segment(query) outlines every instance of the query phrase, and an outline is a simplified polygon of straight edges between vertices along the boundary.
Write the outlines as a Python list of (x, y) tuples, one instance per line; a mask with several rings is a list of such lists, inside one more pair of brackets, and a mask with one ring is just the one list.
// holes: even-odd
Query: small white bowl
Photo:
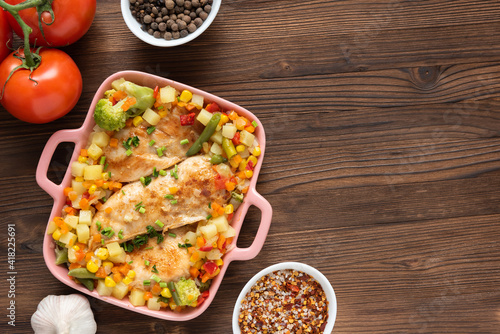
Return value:
[(130, 7), (130, 0), (121, 0), (121, 7), (122, 15), (126, 24), (133, 34), (143, 41), (151, 45), (162, 47), (171, 47), (181, 45), (190, 42), (199, 36), (208, 28), (215, 18), (220, 8), (222, 0), (213, 0), (211, 11), (206, 19), (201, 26), (197, 28), (194, 32), (189, 34), (185, 37), (177, 39), (167, 40), (160, 38), (156, 38), (147, 32), (142, 30), (140, 24), (132, 14)]
[(333, 288), (328, 279), (320, 272), (316, 269), (306, 264), (295, 262), (283, 262), (268, 267), (262, 270), (249, 280), (240, 293), (234, 308), (232, 320), (233, 334), (241, 334), (241, 332), (238, 321), (240, 313), (241, 304), (247, 293), (256, 282), (262, 277), (275, 271), (289, 269), (303, 272), (314, 278), (320, 284), (324, 291), (329, 304), (328, 307), (329, 308), (327, 324), (324, 330), (325, 334), (332, 333), (337, 313), (337, 305), (336, 296)]

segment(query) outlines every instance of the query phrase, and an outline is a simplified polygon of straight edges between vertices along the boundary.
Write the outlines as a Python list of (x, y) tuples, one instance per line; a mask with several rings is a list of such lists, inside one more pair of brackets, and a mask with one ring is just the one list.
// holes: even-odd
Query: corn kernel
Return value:
[(104, 261), (102, 265), (105, 267), (113, 268), (114, 265), (113, 262), (109, 261)]
[(171, 298), (172, 296), (172, 295), (169, 289), (167, 288), (163, 288), (161, 291), (161, 295), (166, 298)]
[(240, 171), (244, 171), (246, 168), (247, 164), (247, 160), (245, 159), (243, 159), (240, 163), (238, 168)]
[(122, 281), (123, 283), (127, 285), (131, 283), (133, 280), (133, 278), (127, 277), (125, 277)]
[(108, 248), (102, 247), (95, 252), (95, 254), (99, 259), (104, 261), (105, 260), (109, 257), (109, 253), (107, 249)]
[(170, 194), (174, 195), (178, 192), (178, 188), (176, 187), (169, 187), (169, 190)]
[(223, 264), (224, 263), (222, 259), (217, 259), (215, 262), (220, 268)]
[(246, 124), (246, 120), (242, 117), (239, 117), (233, 122), (238, 130), (244, 130)]
[(58, 228), (53, 232), (52, 236), (54, 240), (59, 240), (62, 234), (60, 229)]
[(253, 171), (251, 170), (245, 170), (244, 172), (246, 177), (249, 178), (251, 178), (253, 175)]
[(256, 167), (257, 162), (257, 158), (253, 157), (255, 156), (251, 156), (247, 159), (247, 163), (251, 161), (254, 167), (255, 165)]
[(252, 151), (253, 156), (257, 157), (260, 156), (261, 152), (261, 150), (259, 146), (258, 146), (254, 148), (253, 153)]
[(109, 179), (109, 173), (104, 172), (101, 174), (101, 178), (106, 181)]
[(203, 264), (203, 260), (200, 260), (194, 263), (196, 264), (192, 265), (198, 269), (198, 270), (202, 268), (200, 267), (202, 267), (204, 263)]
[(132, 279), (134, 278), (136, 274), (134, 270), (129, 270), (126, 276)]
[(221, 125), (221, 126), (225, 124), (229, 121), (229, 117), (227, 115), (223, 114), (221, 116), (221, 121), (220, 119), (219, 125)]
[(244, 151), (245, 150), (245, 146), (243, 145), (240, 145), (236, 146), (236, 151), (240, 153)]
[(187, 90), (183, 90), (179, 98), (181, 102), (188, 102), (192, 99), (192, 95), (193, 96), (191, 92)]
[(97, 186), (94, 184), (90, 186), (88, 190), (88, 193), (92, 195), (93, 194), (94, 194), (97, 189)]
[(167, 110), (162, 110), (157, 113), (161, 116), (160, 117), (164, 118), (163, 117), (167, 116), (168, 112)]
[(88, 158), (83, 156), (79, 156), (78, 161), (78, 162), (83, 163), (87, 162)]
[(75, 181), (78, 182), (83, 182), (84, 180), (85, 179), (81, 176), (77, 176), (79, 177), (75, 177)]
[(143, 118), (141, 116), (137, 116), (135, 117), (134, 117), (133, 121), (133, 125), (136, 126), (140, 125), (143, 121)]
[(89, 260), (86, 265), (87, 270), (91, 272), (92, 273), (96, 273), (99, 268), (95, 262), (91, 260)]
[(72, 250), (79, 251), (80, 249), (80, 247), (76, 245), (75, 244), (72, 248), (74, 249)]
[(230, 214), (234, 212), (234, 206), (232, 204), (228, 204), (224, 209), (225, 214)]
[(110, 277), (108, 275), (105, 279), (105, 286), (108, 287), (114, 287), (116, 286), (116, 282)]
[(109, 188), (109, 183), (107, 182), (105, 182), (102, 187), (102, 188), (106, 190), (107, 189)]

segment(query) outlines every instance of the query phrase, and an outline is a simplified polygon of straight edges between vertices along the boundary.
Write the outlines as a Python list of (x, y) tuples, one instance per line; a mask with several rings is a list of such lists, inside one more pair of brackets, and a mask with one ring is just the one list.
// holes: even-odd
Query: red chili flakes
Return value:
[(328, 302), (321, 286), (312, 276), (302, 272), (288, 269), (276, 271), (260, 278), (250, 290), (242, 301), (239, 318), (239, 325), (242, 333), (265, 333), (288, 334), (323, 333), (328, 319)]

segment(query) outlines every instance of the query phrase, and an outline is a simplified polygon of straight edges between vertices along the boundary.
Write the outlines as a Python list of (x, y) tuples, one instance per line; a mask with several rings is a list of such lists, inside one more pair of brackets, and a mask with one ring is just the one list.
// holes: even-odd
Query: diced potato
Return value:
[(74, 161), (71, 166), (71, 170), (72, 176), (76, 177), (80, 177), (84, 175), (84, 170), (88, 165), (84, 163), (81, 163), (77, 161)]
[(85, 180), (97, 180), (102, 178), (103, 165), (87, 165), (84, 170), (84, 172), (83, 176)]
[(111, 256), (106, 259), (114, 263), (121, 263), (125, 262), (126, 256), (126, 252), (123, 250), (119, 255), (111, 257)]
[(232, 139), (236, 133), (237, 131), (237, 129), (235, 125), (231, 123), (227, 123), (222, 126), (222, 136), (228, 138), (228, 139)]
[(72, 228), (75, 228), (77, 225), (79, 221), (79, 220), (78, 216), (73, 216), (67, 215), (64, 220), (66, 224)]
[(52, 234), (57, 228), (57, 226), (53, 220), (52, 220), (48, 223), (47, 230), (47, 234)]
[(106, 245), (106, 246), (108, 250), (110, 258), (111, 257), (119, 256), (123, 251), (124, 253), (124, 249), (121, 247), (120, 246), (118, 242), (113, 242)]
[(207, 251), (206, 257), (207, 259), (212, 260), (217, 260), (221, 258), (222, 254), (219, 250), (220, 249), (215, 248), (208, 252)]
[(213, 237), (217, 234), (217, 228), (215, 225), (211, 224), (208, 225), (200, 227), (200, 230), (203, 235), (206, 239), (209, 239)]
[[(82, 182), (78, 182), (74, 180), (72, 180), (72, 187), (73, 191), (74, 191), (79, 195), (81, 195), (87, 191), (88, 190), (84, 187)], [(85, 166), (87, 166), (86, 164)], [(83, 174), (82, 175), (83, 177)]]
[(93, 135), (92, 140), (92, 144), (95, 144), (100, 147), (103, 148), (107, 146), (109, 142), (110, 138), (105, 132), (97, 132)]
[(190, 231), (188, 232), (187, 232), (184, 239), (186, 240), (186, 243), (188, 243), (192, 245), (194, 245), (196, 244), (196, 240), (197, 236), (195, 232)]
[(76, 253), (76, 251), (71, 247), (69, 248), (68, 249), (68, 260), (70, 263), (74, 263), (77, 262)]
[(242, 130), (240, 134), (240, 142), (245, 145), (249, 147), (253, 144), (255, 137), (254, 135), (245, 130)]
[(229, 224), (225, 215), (221, 215), (221, 216), (214, 218), (212, 218), (211, 223), (216, 226), (217, 230), (217, 232), (224, 232), (228, 230)]
[(210, 138), (210, 140), (220, 145), (222, 145), (222, 132), (220, 131), (216, 131)]
[(154, 126), (155, 125), (157, 125), (161, 118), (159, 114), (152, 110), (153, 109), (148, 108), (144, 113), (142, 116), (144, 120), (145, 120), (150, 124)]
[(79, 224), (84, 224), (90, 226), (92, 221), (92, 212), (89, 210), (80, 210), (79, 215)]
[(204, 100), (203, 96), (197, 94), (193, 94), (191, 100), (191, 102), (200, 107), (197, 109), (199, 109), (203, 107)]
[(114, 288), (113, 286), (112, 296), (116, 298), (121, 300), (122, 299), (127, 295), (128, 291), (128, 286), (122, 282), (118, 282)]
[(201, 123), (206, 126), (210, 120), (213, 114), (204, 109), (202, 109), (198, 115), (196, 119)]
[(220, 175), (225, 178), (229, 178), (234, 175), (233, 174), (230, 167), (226, 164), (220, 164), (215, 166), (215, 168)]
[(97, 285), (96, 289), (97, 291), (100, 296), (111, 296), (114, 288), (112, 287), (108, 287), (105, 285), (105, 281), (103, 279), (99, 279)]
[(158, 301), (158, 299), (155, 295), (155, 297), (148, 299), (147, 304), (148, 309), (152, 310), (156, 310), (156, 311), (160, 310), (161, 306), (161, 305)]
[(123, 78), (119, 78), (121, 79), (118, 79), (114, 81), (113, 81), (111, 85), (113, 89), (118, 90), (122, 90), (122, 85), (126, 80)]
[(236, 236), (236, 232), (234, 228), (230, 225), (229, 225), (227, 230), (226, 231), (221, 233), (226, 239), (229, 238)]
[(60, 237), (59, 241), (65, 244), (67, 248), (68, 248), (72, 247), (75, 243), (77, 239), (77, 237), (74, 233), (70, 232), (67, 232)]
[[(93, 143), (94, 144), (91, 144), (87, 150), (88, 154), (88, 156), (94, 160), (98, 160), (102, 155), (103, 154), (103, 150), (97, 145)], [(93, 136), (95, 137), (97, 134)]]
[(221, 146), (215, 142), (214, 142), (211, 147), (210, 151), (214, 154), (218, 155), (222, 155), (223, 151), (223, 150)]
[(144, 291), (133, 289), (130, 294), (129, 296), (129, 300), (132, 305), (137, 306), (141, 306), (145, 305), (144, 295)]
[(77, 237), (78, 235), (78, 241), (82, 243), (86, 243), (89, 239), (89, 226), (85, 224), (78, 224), (76, 227)]
[(161, 103), (170, 103), (175, 101), (176, 100), (176, 96), (177, 94), (175, 88), (174, 88), (170, 86), (167, 86), (160, 89), (160, 97)]

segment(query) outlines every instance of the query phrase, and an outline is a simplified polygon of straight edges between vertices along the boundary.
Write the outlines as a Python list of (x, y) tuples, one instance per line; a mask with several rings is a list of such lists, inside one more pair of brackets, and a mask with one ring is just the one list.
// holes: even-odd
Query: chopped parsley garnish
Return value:
[(168, 173), (164, 170), (160, 170), (159, 173), (161, 176), (166, 176), (167, 174)]
[(169, 199), (175, 199), (174, 195), (170, 194), (168, 194), (164, 196), (164, 198)]
[(156, 263), (155, 265), (153, 265), (151, 272), (155, 273), (159, 273), (159, 272), (156, 267)]
[(212, 218), (212, 216), (210, 213), (206, 218), (206, 220), (208, 220)]
[(177, 164), (173, 167), (175, 168), (170, 171), (171, 176), (175, 178), (176, 179), (178, 179), (178, 168)]
[(125, 153), (128, 157), (129, 156), (133, 154), (133, 151), (131, 149), (127, 149)]
[(106, 171), (109, 166), (109, 165), (107, 162), (104, 166), (103, 171)]
[(104, 228), (101, 232), (101, 234), (107, 237), (107, 238), (111, 238), (115, 233), (111, 227), (108, 227)]
[(123, 239), (124, 238), (123, 233), (123, 229), (120, 229), (119, 233), (118, 231), (118, 237), (119, 239)]
[(253, 122), (251, 123), (255, 129), (258, 125), (258, 123), (254, 120), (255, 121), (251, 121)]
[(143, 283), (143, 285), (148, 286), (146, 285), (150, 285), (150, 280), (144, 280)]
[(178, 247), (181, 248), (186, 248), (186, 249), (193, 246), (192, 245), (192, 244), (186, 242), (185, 244), (178, 243)]
[(155, 140), (151, 140), (148, 144), (149, 146), (153, 146), (156, 142)]
[(162, 157), (163, 155), (163, 153), (166, 148), (164, 147), (159, 147), (161, 148), (157, 148), (157, 153), (158, 157)]
[(149, 260), (145, 260), (144, 262), (145, 266), (149, 266), (150, 265), (150, 261)]
[(154, 132), (156, 128), (153, 126), (151, 126), (147, 128), (147, 132), (149, 136), (150, 135)]
[[(127, 242), (121, 244), (121, 245), (127, 253), (128, 252), (132, 252), (135, 248), (139, 248), (143, 245), (147, 244), (150, 238), (157, 238), (157, 242), (158, 244), (164, 241), (164, 237), (162, 234), (155, 230), (153, 226), (149, 225), (148, 225), (146, 229), (146, 234), (136, 236), (135, 238)], [(149, 246), (148, 249), (150, 249)]]
[(160, 220), (156, 220), (155, 223), (157, 225), (161, 228), (165, 227), (164, 226), (164, 225)]
[(172, 200), (170, 201), (171, 205), (174, 205), (178, 203), (179, 202), (175, 199), (176, 200)]
[(156, 168), (155, 166), (153, 169), (153, 171), (152, 176), (154, 177), (158, 177), (159, 173), (159, 172)]
[(188, 139), (184, 139), (179, 142), (181, 143), (179, 144), (184, 145), (189, 143), (189, 140)]
[(151, 177), (147, 176), (143, 177), (140, 177), (140, 181), (144, 186), (148, 186), (151, 182), (152, 181)]
[(154, 274), (151, 276), (151, 279), (157, 282), (158, 284), (161, 280), (162, 279), (158, 276)]
[(148, 247), (144, 248), (144, 250), (149, 250), (155, 248), (151, 246)]
[(107, 198), (105, 196), (100, 199), (103, 201), (104, 204), (107, 200)]
[(125, 194), (124, 190), (121, 190), (122, 194), (125, 195)]
[(139, 213), (144, 214), (146, 211), (145, 207), (140, 207), (142, 208), (139, 208), (138, 212), (139, 210)]
[(174, 233), (168, 233), (169, 236), (175, 238), (177, 235)]
[(98, 222), (97, 220), (96, 225), (98, 229), (98, 231), (101, 231), (102, 227), (102, 224), (99, 220)]
[(105, 156), (101, 156), (100, 160), (100, 164), (103, 165), (105, 164), (106, 158)]

